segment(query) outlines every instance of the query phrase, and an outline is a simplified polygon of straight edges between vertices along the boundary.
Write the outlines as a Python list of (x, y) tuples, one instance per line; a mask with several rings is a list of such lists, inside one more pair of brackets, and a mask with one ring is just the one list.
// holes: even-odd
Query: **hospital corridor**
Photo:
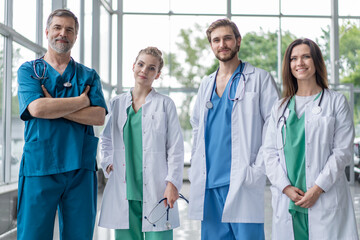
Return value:
[(337, 238), (359, 240), (360, 220), (360, 0), (305, 0), (299, 1), (265, 0), (0, 0), (0, 240), (131, 240), (139, 238), (162, 240), (203, 240), (233, 239), (239, 236), (254, 240), (287, 240), (297, 237), (312, 240)]

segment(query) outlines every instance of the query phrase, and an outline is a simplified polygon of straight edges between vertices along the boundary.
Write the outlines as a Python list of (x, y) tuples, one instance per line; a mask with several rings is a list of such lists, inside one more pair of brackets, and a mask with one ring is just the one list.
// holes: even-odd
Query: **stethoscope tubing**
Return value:
[[(283, 121), (283, 125), (281, 125), (281, 129), (283, 126), (285, 130), (285, 140), (286, 138), (286, 122), (287, 120), (285, 116), (285, 112), (289, 105), (290, 101), (292, 97), (290, 97), (285, 106), (281, 116), (279, 118), (277, 124), (277, 128), (279, 128), (279, 125), (281, 121)], [(323, 87), (321, 94), (320, 99), (317, 106), (316, 107), (318, 110), (316, 114), (320, 113), (321, 111), (321, 106), (320, 106), (322, 102), (323, 97), (325, 90)], [(282, 147), (277, 149), (279, 150), (284, 148), (285, 142), (282, 136), (281, 135), (282, 141)]]
[[(43, 56), (39, 58), (34, 60), (33, 65), (33, 69), (35, 76), (31, 75), (29, 76), (32, 78), (38, 80), (45, 80), (49, 78), (45, 76), (46, 72), (47, 66), (43, 59), (45, 57)], [(68, 81), (63, 84), (64, 87), (66, 88), (70, 88), (72, 85), (70, 81), (72, 80), (75, 75), (76, 71), (76, 63), (72, 57), (71, 56), (71, 60), (73, 63), (74, 71), (73, 71), (71, 76)], [(43, 66), (43, 71), (41, 76), (37, 73), (36, 68), (36, 63), (40, 61), (42, 62), (44, 67)]]
[[(243, 73), (243, 71), (245, 67), (245, 63), (242, 63), (241, 61), (241, 68), (239, 72), (235, 74), (235, 75), (231, 80), (231, 82), (228, 91), (228, 96), (229, 100), (233, 101), (237, 101), (242, 99), (244, 97), (245, 93), (245, 76)], [(244, 80), (243, 79), (244, 85), (242, 92), (242, 96), (241, 97), (237, 97), (233, 99), (231, 99), (230, 95), (231, 87), (237, 75), (240, 75), (239, 81), (241, 80), (241, 76), (243, 76)], [(219, 69), (220, 68), (218, 68), (215, 74), (214, 81), (210, 96), (208, 102), (207, 100), (205, 105), (207, 109), (211, 109), (213, 108), (213, 104), (211, 101), (216, 83), (216, 79)]]

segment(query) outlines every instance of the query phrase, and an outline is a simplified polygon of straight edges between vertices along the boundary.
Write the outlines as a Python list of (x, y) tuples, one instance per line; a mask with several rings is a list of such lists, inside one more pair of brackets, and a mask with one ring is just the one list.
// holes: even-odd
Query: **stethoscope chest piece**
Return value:
[(213, 104), (210, 100), (206, 102), (206, 108), (208, 109), (212, 109), (213, 108)]
[(312, 109), (312, 113), (316, 115), (321, 113), (322, 110), (320, 106), (314, 106)]
[(168, 220), (165, 224), (165, 226), (167, 229), (171, 229), (171, 225), (169, 221)]
[(67, 88), (73, 87), (72, 86), (72, 84), (70, 82), (66, 82), (62, 85)]

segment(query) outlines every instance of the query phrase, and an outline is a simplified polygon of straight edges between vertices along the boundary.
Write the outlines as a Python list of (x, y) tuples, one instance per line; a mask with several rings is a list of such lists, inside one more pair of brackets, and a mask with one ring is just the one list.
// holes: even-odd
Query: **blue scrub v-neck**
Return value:
[(228, 95), (231, 82), (234, 77), (234, 81), (231, 86), (230, 93), (230, 97), (234, 99), (239, 81), (239, 78), (235, 78), (238, 72), (240, 72), (242, 64), (239, 65), (229, 80), (221, 97), (220, 98), (216, 92), (216, 82), (215, 82), (212, 94), (211, 101), (213, 105), (213, 108), (209, 109), (207, 119), (205, 131), (205, 146), (206, 156), (207, 178), (206, 187), (207, 189), (219, 187), (227, 185), (230, 183), (231, 160), (231, 120), (232, 110), (234, 102), (229, 99)]

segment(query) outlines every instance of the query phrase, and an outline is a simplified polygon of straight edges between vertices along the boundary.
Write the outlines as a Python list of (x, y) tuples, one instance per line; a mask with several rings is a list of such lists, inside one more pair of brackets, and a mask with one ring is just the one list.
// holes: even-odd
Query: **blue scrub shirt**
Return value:
[[(96, 157), (98, 138), (94, 136), (94, 131), (92, 126), (80, 124), (63, 118), (53, 119), (42, 119), (32, 117), (27, 109), (28, 105), (33, 101), (44, 96), (41, 86), (43, 84), (53, 98), (58, 98), (75, 97), (80, 95), (88, 84), (91, 87), (88, 95), (92, 106), (100, 106), (107, 110), (102, 91), (100, 79), (95, 70), (86, 67), (81, 64), (77, 63), (72, 59), (69, 63), (62, 76), (44, 60), (37, 60), (36, 71), (40, 77), (44, 70), (44, 62), (46, 66), (45, 76), (49, 78), (42, 80), (35, 79), (30, 76), (36, 76), (33, 69), (33, 65), (34, 61), (24, 63), (18, 70), (18, 93), (20, 113), (20, 118), (25, 121), (25, 142), (19, 176), (40, 176), (67, 172), (78, 169), (97, 170)], [(69, 81), (73, 85), (69, 88), (65, 88), (63, 84)], [(75, 71), (74, 77), (70, 79), (74, 72)]]
[(206, 156), (207, 178), (206, 187), (207, 189), (221, 187), (230, 184), (231, 158), (231, 151), (232, 147), (231, 140), (231, 118), (233, 105), (233, 101), (229, 99), (228, 95), (231, 82), (234, 77), (234, 79), (230, 91), (230, 98), (234, 99), (240, 78), (244, 63), (241, 63), (237, 68), (229, 80), (221, 98), (216, 94), (216, 79), (215, 81), (211, 99), (214, 108), (209, 109), (207, 119), (205, 131), (205, 146)]

